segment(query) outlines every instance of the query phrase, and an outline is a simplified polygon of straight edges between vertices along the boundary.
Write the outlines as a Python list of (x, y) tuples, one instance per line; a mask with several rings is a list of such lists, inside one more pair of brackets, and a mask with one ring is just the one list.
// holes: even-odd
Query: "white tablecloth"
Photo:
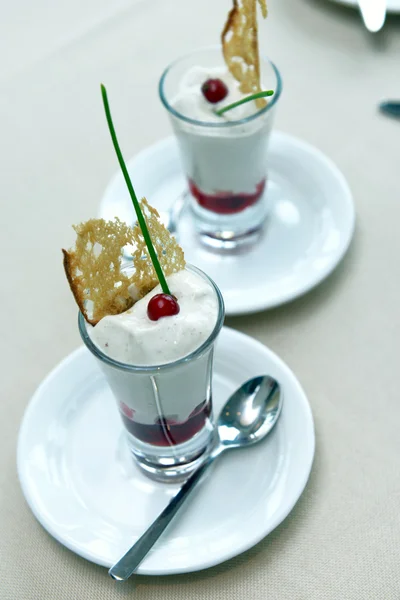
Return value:
[(117, 167), (104, 118), (99, 88), (100, 81), (107, 84), (121, 141), (127, 157), (169, 133), (169, 124), (157, 96), (158, 76), (167, 62), (195, 47), (216, 43), (230, 0), (68, 0), (17, 0), (2, 4), (0, 24), (0, 106), (1, 198), (2, 400), (0, 406), (0, 599), (5, 600), (112, 600), (127, 597), (157, 600), (217, 599), (326, 600), (398, 600), (400, 596), (399, 553), (400, 450), (399, 345), (400, 333), (399, 224), (400, 123), (379, 115), (375, 105), (384, 97), (400, 97), (400, 17), (390, 17), (382, 34), (368, 36), (356, 12), (321, 0), (271, 0), (269, 20), (260, 26), (262, 49), (280, 66), (284, 79), (284, 92), (277, 117), (277, 127), (312, 142), (335, 161), (346, 176), (354, 194), (358, 218), (355, 240), (344, 262), (325, 283), (301, 299), (279, 309), (247, 317), (230, 318), (227, 323), (263, 341), (289, 363), (306, 389), (316, 421), (317, 453), (309, 485), (292, 514), (275, 532), (248, 553), (210, 570), (191, 575), (156, 578), (142, 577), (121, 587), (110, 580), (105, 569), (90, 564), (59, 545), (37, 523), (25, 503), (17, 480), (15, 457), (17, 430), (30, 396), (49, 370), (80, 343), (76, 326), (76, 311), (62, 270), (60, 248), (72, 242), (71, 224), (95, 215), (104, 188)]

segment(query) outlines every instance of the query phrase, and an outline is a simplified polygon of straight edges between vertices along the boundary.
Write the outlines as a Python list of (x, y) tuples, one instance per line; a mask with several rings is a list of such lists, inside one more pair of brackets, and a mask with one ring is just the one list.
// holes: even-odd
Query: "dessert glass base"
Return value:
[(192, 472), (198, 468), (203, 461), (209, 447), (211, 447), (214, 437), (212, 424), (208, 424), (192, 438), (186, 442), (176, 446), (164, 447), (159, 447), (139, 441), (127, 432), (125, 433), (128, 446), (137, 466), (144, 473), (149, 477), (154, 480), (166, 483), (171, 482), (175, 483), (185, 480)]
[(222, 218), (217, 213), (202, 209), (191, 197), (189, 201), (191, 212), (193, 218), (195, 229), (198, 233), (200, 242), (207, 247), (211, 249), (225, 251), (234, 251), (257, 243), (263, 231), (268, 214), (268, 207), (265, 191), (260, 199), (259, 198), (257, 203), (246, 208), (238, 214), (232, 214), (228, 215), (224, 214)]

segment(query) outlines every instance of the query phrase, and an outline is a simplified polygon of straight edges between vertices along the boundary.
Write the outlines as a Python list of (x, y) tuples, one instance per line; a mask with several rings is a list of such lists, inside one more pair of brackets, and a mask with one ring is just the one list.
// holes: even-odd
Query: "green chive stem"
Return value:
[(267, 91), (263, 91), (250, 95), (226, 106), (215, 111), (215, 113), (219, 116), (232, 109), (247, 102), (261, 98), (272, 96), (275, 93), (272, 89)]
[(150, 236), (147, 226), (146, 221), (135, 193), (118, 141), (112, 119), (105, 86), (101, 83), (101, 90), (106, 117), (112, 140), (123, 175), (130, 194), (140, 227), (148, 249), (150, 257), (163, 291), (166, 294), (171, 295), (169, 288), (164, 275)]

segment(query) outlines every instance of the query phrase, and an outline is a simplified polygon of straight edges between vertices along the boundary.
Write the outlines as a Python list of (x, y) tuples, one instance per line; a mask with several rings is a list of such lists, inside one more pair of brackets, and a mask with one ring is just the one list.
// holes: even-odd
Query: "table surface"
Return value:
[(240, 598), (281, 600), (400, 599), (399, 541), (400, 451), (399, 347), (400, 331), (399, 232), (400, 211), (399, 192), (400, 123), (377, 114), (376, 103), (386, 97), (400, 97), (400, 17), (390, 16), (382, 34), (368, 35), (355, 11), (320, 0), (271, 0), (269, 20), (260, 26), (261, 46), (281, 68), (285, 86), (275, 126), (319, 147), (339, 165), (353, 190), (357, 214), (356, 234), (351, 249), (340, 267), (326, 282), (299, 300), (272, 311), (227, 320), (227, 324), (261, 340), (281, 356), (294, 370), (307, 392), (316, 421), (317, 451), (309, 484), (295, 509), (282, 525), (252, 550), (206, 572), (158, 578), (142, 577), (123, 585), (112, 582), (103, 568), (88, 563), (54, 541), (34, 519), (22, 495), (16, 473), (16, 439), (23, 412), (35, 388), (54, 365), (80, 344), (76, 327), (76, 311), (62, 271), (60, 247), (71, 243), (71, 224), (95, 216), (103, 190), (116, 167), (100, 99), (99, 82), (107, 83), (126, 157), (169, 134), (169, 124), (156, 94), (158, 77), (166, 63), (194, 47), (216, 43), (230, 0), (93, 0), (60, 2), (19, 0), (2, 6), (0, 25), (0, 119), (1, 185), (2, 359), (4, 389), (0, 410), (0, 599), (5, 600), (117, 599), (130, 596), (145, 599)]

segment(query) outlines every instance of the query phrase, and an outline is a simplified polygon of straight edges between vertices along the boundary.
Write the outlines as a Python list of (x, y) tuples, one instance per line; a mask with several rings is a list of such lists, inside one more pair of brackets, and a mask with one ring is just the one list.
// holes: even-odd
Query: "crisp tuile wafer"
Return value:
[[(135, 303), (129, 292), (130, 285), (135, 291), (135, 300), (142, 298), (159, 283), (151, 261), (141, 229), (137, 224), (132, 228), (116, 218), (113, 222), (100, 219), (92, 219), (74, 227), (77, 237), (75, 248), (69, 251), (63, 250), (65, 271), (72, 292), (79, 307), (87, 322), (93, 325), (97, 324), (104, 316), (118, 314), (130, 308)], [(157, 254), (165, 275), (168, 276), (185, 268), (184, 253), (174, 238), (161, 222), (157, 211), (143, 198), (140, 203)], [(123, 249), (127, 246), (133, 246), (133, 273), (129, 276), (122, 271)]]
[[(154, 247), (155, 247), (160, 264), (165, 276), (169, 276), (185, 267), (184, 252), (175, 239), (160, 221), (159, 214), (156, 209), (148, 204), (147, 200), (143, 198), (140, 203)], [(144, 291), (144, 295), (150, 291), (159, 283), (142, 233), (140, 228), (137, 223), (133, 229), (134, 235), (134, 241), (136, 248), (132, 255), (135, 267), (135, 273), (132, 281), (140, 291)]]
[[(221, 35), (224, 59), (231, 74), (240, 84), (239, 89), (244, 94), (250, 94), (260, 92), (260, 73), (257, 18), (257, 2), (259, 3), (264, 19), (267, 15), (266, 0), (233, 0), (233, 7), (229, 13), (225, 26)], [(258, 108), (263, 108), (266, 104), (265, 99), (260, 98), (255, 101)]]

